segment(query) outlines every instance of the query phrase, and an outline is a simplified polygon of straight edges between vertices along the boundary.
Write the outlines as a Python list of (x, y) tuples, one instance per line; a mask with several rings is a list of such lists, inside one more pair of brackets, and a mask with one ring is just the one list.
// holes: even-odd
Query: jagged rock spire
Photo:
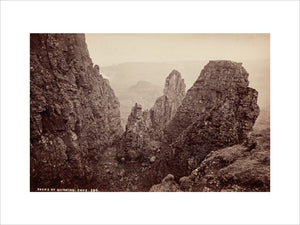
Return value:
[(186, 86), (184, 82), (184, 79), (181, 78), (181, 74), (176, 70), (173, 70), (168, 76), (166, 79), (165, 84), (164, 91), (164, 95), (157, 99), (154, 105), (150, 111), (151, 115), (151, 119), (152, 123), (155, 128), (156, 129), (161, 128), (159, 129), (164, 129), (165, 127), (174, 116), (178, 107), (179, 107), (185, 95), (185, 88)]
[(174, 115), (183, 98), (185, 94), (185, 86), (184, 81), (181, 77), (181, 75), (177, 70), (173, 70), (166, 79), (164, 91), (164, 95), (158, 98), (153, 106), (150, 111), (143, 111), (141, 105), (137, 103), (132, 107), (131, 114), (129, 115), (126, 127), (126, 130), (122, 137), (118, 151), (118, 158), (120, 159), (124, 158), (126, 160), (137, 160), (142, 154), (144, 157), (149, 154), (146, 151), (149, 140), (161, 140), (163, 136), (163, 130)]
[(173, 70), (168, 76), (166, 79), (165, 83), (164, 92), (163, 92), (165, 96), (166, 96), (170, 99), (181, 99), (183, 98), (185, 94), (185, 90), (186, 86), (184, 82), (184, 79), (181, 78), (181, 74), (176, 70)]

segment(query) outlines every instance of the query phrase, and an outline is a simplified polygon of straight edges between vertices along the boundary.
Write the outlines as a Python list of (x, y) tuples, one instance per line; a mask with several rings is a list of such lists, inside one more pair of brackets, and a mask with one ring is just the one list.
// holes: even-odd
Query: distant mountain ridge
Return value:
[(209, 60), (201, 60), (199, 61), (189, 61), (167, 62), (158, 63), (152, 62), (133, 62), (123, 63), (111, 66), (101, 67), (101, 72), (110, 78), (110, 82), (114, 90), (121, 88), (129, 87), (135, 84), (141, 80), (147, 81), (159, 86), (163, 86), (165, 79), (165, 75), (170, 73), (174, 69), (180, 71), (182, 75), (186, 82), (187, 87), (190, 87), (199, 75), (199, 72)]
[(139, 81), (134, 85), (130, 86), (128, 90), (132, 92), (141, 93), (145, 92), (146, 91), (161, 92), (162, 90), (163, 89), (159, 86), (147, 81), (141, 80)]
[[(174, 69), (178, 70), (182, 74), (182, 78), (185, 80), (186, 88), (189, 89), (198, 78), (200, 72), (208, 62), (210, 60), (201, 60), (197, 61), (152, 62), (129, 62), (108, 66), (101, 67), (101, 73), (108, 77), (111, 85), (115, 92), (118, 92), (118, 89), (124, 89), (136, 84), (139, 81), (147, 81), (153, 84), (161, 87), (165, 80), (165, 75)], [(270, 104), (270, 69), (269, 60), (242, 60), (242, 64), (251, 76), (249, 77), (250, 87), (254, 88), (259, 92), (258, 101), (260, 108), (269, 108)]]

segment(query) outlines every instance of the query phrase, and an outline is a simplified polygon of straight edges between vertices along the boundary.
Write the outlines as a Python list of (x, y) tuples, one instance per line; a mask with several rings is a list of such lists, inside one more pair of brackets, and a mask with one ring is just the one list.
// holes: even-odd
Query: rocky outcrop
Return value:
[(98, 65), (94, 66), (87, 49), (84, 34), (31, 34), (30, 39), (30, 160), (31, 190), (34, 191), (38, 188), (59, 188), (63, 187), (72, 188), (88, 188), (98, 172), (93, 167), (100, 152), (121, 135), (122, 131), (120, 120), (119, 103), (107, 80), (100, 75)]
[(171, 72), (166, 79), (165, 82), (164, 92), (163, 92), (165, 96), (167, 96), (170, 102), (174, 103), (174, 107), (173, 108), (171, 117), (175, 115), (176, 110), (176, 106), (178, 107), (180, 104), (185, 95), (185, 90), (186, 86), (184, 82), (184, 79), (181, 78), (181, 73), (176, 70), (172, 70)]
[(155, 136), (154, 139), (160, 139), (163, 135), (163, 131), (168, 124), (174, 116), (183, 99), (185, 95), (185, 85), (184, 81), (181, 77), (181, 75), (178, 71), (174, 70), (166, 78), (164, 90), (164, 95), (158, 98), (153, 106), (150, 110), (150, 116), (152, 129)]
[(241, 63), (222, 61), (211, 61), (204, 67), (195, 83), (188, 91), (174, 117), (165, 130), (165, 135), (173, 150), (173, 155), (172, 168), (174, 168), (174, 176), (180, 177), (188, 173), (198, 165), (210, 151), (241, 143), (246, 139), (248, 133), (252, 128), (259, 113), (259, 108), (257, 104), (257, 91), (248, 86), (248, 72), (243, 68)]
[(270, 191), (270, 133), (268, 129), (254, 133), (252, 133), (247, 141), (241, 145), (236, 145), (212, 152), (207, 155), (198, 168), (193, 171), (188, 177), (182, 177), (179, 181), (181, 189), (185, 191), (248, 191)]
[(149, 129), (150, 125), (149, 115), (148, 111), (143, 111), (140, 104), (136, 103), (132, 109), (127, 121), (126, 129), (119, 143), (120, 143), (119, 148), (117, 154), (117, 158), (122, 161), (135, 161), (140, 159), (145, 156), (146, 149), (150, 141), (150, 133)]
[(270, 130), (268, 129), (251, 132), (248, 137), (247, 140), (240, 144), (225, 148), (210, 152), (197, 168), (190, 173), (192, 174), (180, 178), (178, 184), (174, 179), (174, 175), (168, 175), (161, 183), (151, 187), (150, 191), (172, 191), (207, 192), (230, 192), (234, 191), (243, 192), (255, 192), (253, 191), (263, 192), (270, 191)]

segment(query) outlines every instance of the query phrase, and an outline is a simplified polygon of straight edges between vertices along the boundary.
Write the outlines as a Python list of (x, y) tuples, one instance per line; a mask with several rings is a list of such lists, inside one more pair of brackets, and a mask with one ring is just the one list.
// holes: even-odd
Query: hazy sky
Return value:
[(224, 59), (237, 61), (257, 59), (268, 60), (270, 57), (270, 51), (269, 34), (86, 34), (86, 39), (90, 55), (94, 63), (101, 67), (126, 62), (163, 62), (189, 60), (203, 60)]

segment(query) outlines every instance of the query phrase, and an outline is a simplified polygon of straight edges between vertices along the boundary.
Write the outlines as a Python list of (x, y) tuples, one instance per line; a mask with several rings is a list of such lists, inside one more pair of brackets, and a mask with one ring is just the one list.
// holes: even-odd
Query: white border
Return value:
[[(92, 224), (96, 223), (115, 224), (165, 223), (178, 224), (202, 223), (207, 224), (299, 224), (299, 2), (262, 2), (258, 1), (252, 2), (169, 2), (9, 2), (1, 2), (1, 224)], [(115, 33), (142, 33), (265, 33), (271, 33), (271, 171), (271, 193), (180, 193), (176, 194), (166, 193), (29, 193), (29, 36), (29, 32)]]

